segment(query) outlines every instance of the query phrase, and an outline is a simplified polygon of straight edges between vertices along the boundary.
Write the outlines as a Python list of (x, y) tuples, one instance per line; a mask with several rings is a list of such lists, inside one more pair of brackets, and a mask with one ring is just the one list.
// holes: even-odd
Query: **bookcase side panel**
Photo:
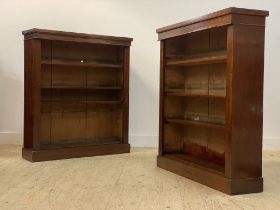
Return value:
[(231, 84), (231, 88), (228, 90), (227, 95), (229, 97), (227, 109), (228, 114), (227, 121), (228, 131), (226, 151), (226, 177), (234, 179), (257, 178), (262, 177), (262, 136), (263, 114), (263, 82), (264, 60), (264, 39), (265, 27), (254, 26), (234, 25), (229, 28), (229, 38), (228, 42), (233, 42), (228, 44), (229, 49), (228, 52), (229, 57), (228, 72), (228, 80)]
[(159, 154), (161, 157), (164, 153), (163, 143), (164, 139), (163, 128), (164, 130), (164, 99), (165, 73), (165, 59), (164, 61), (165, 55), (165, 41), (162, 40), (160, 43), (160, 82), (159, 99), (160, 99), (159, 104), (159, 146), (158, 151), (159, 149)]
[(129, 74), (130, 56), (130, 47), (124, 47), (124, 59), (123, 78), (123, 116), (122, 123), (123, 121), (122, 136), (123, 138), (122, 143), (123, 143), (127, 144), (128, 142), (129, 123)]
[(41, 40), (37, 39), (32, 39), (30, 40), (25, 40), (24, 43), (24, 148), (32, 148), (37, 150), (40, 149), (40, 130), (41, 132), (40, 114), (41, 110), (40, 106), (41, 88), (40, 90), (41, 82)]

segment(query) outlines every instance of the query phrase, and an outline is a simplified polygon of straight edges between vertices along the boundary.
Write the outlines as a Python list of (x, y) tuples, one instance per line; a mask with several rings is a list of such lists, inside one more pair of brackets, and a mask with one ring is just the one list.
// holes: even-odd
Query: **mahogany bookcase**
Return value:
[(262, 164), (262, 135), (263, 113), (263, 88), (265, 19), (269, 15), (268, 11), (255, 10), (236, 8), (228, 8), (223, 10), (183, 22), (158, 29), (158, 38), (160, 42), (160, 90), (159, 135), (159, 154), (157, 160), (157, 166), (193, 180), (228, 194), (238, 194), (259, 192), (263, 191)]
[(95, 35), (39, 29), (23, 30), (24, 40), (24, 145), (22, 153), (23, 158), (33, 162), (40, 161), (121, 153), (126, 153), (130, 151), (130, 146), (128, 142), (129, 76), (129, 54), (132, 38)]

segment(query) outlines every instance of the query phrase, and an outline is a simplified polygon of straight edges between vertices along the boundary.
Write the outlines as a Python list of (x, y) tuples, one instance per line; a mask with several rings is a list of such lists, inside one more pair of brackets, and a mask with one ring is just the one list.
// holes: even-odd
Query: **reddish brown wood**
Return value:
[[(159, 148), (158, 166), (165, 169), (191, 179), (228, 194), (239, 194), (259, 192), (263, 191), (262, 166), (262, 130), (264, 50), (265, 18), (270, 14), (266, 11), (235, 8), (229, 8), (199, 18), (165, 27), (157, 30), (161, 44), (160, 97), (159, 136)], [(204, 119), (207, 114), (209, 119), (213, 114), (214, 118), (221, 121), (217, 124), (210, 120)], [(225, 64), (215, 64), (221, 61)], [(205, 107), (208, 107), (208, 112), (205, 112)], [(198, 121), (202, 118), (206, 121)], [(186, 96), (186, 100), (181, 99)]]
[(36, 29), (24, 31), (24, 51), (25, 57), (24, 76), (25, 80), (24, 101), (24, 139), (23, 158), (34, 162), (39, 161), (88, 156), (124, 153), (130, 150), (128, 142), (128, 128), (129, 118), (128, 113), (129, 103), (129, 50), (132, 39), (130, 38), (95, 35)]
[(32, 162), (37, 162), (62, 159), (77, 158), (95, 156), (107, 155), (114, 154), (129, 153), (130, 151), (130, 145), (128, 144), (112, 144), (108, 145), (97, 145), (73, 147), (63, 148), (57, 148), (49, 150), (35, 150), (24, 148), (23, 147), (22, 154), (23, 158)]
[(221, 63), (226, 61), (227, 60), (227, 56), (226, 52), (216, 52), (214, 53), (204, 53), (199, 55), (183, 57), (181, 58), (170, 58), (166, 60), (166, 65), (177, 65), (184, 66), (199, 65), (215, 63)]
[(171, 123), (175, 123), (179, 124), (192, 126), (197, 127), (202, 127), (217, 129), (222, 129), (222, 131), (225, 127), (225, 126), (217, 124), (210, 123), (204, 122), (193, 121), (189, 120), (175, 119), (167, 119), (166, 122)]
[(130, 46), (131, 44), (132, 38), (122, 37), (109, 36), (99, 35), (80, 33), (68, 32), (51, 30), (41, 29), (34, 28), (34, 29), (27, 30), (22, 32), (25, 38), (24, 37), (25, 40), (32, 39), (37, 39), (56, 40), (65, 41), (82, 42), (91, 43), (106, 44), (111, 45)]
[[(24, 96), (25, 100), (24, 111), (24, 147), (29, 148), (33, 148), (39, 151), (40, 147), (40, 136), (39, 132), (40, 128), (40, 96), (41, 96), (40, 92), (41, 66), (41, 44), (39, 40), (30, 40), (25, 42), (24, 47), (24, 77), (25, 81), (24, 88)], [(34, 71), (35, 68), (38, 71)]]
[(161, 33), (160, 31), (158, 35), (158, 40), (163, 40), (169, 38), (175, 37), (179, 35), (184, 35), (189, 33), (196, 32), (212, 28), (226, 26), (231, 24), (231, 16), (227, 15), (215, 19), (211, 19), (204, 21), (198, 22), (192, 25), (188, 25), (181, 27), (177, 28), (176, 26), (174, 29), (165, 31)]
[(263, 178), (241, 179), (230, 179), (226, 178), (219, 172), (215, 170), (210, 169), (209, 166), (205, 167), (200, 164), (197, 164), (191, 161), (182, 161), (179, 157), (179, 160), (174, 158), (167, 156), (157, 156), (157, 166), (164, 169), (195, 181), (212, 188), (231, 195), (236, 195), (241, 194), (263, 192)]
[(218, 27), (225, 26), (233, 24), (248, 25), (252, 25), (263, 26), (265, 25), (265, 21), (263, 17), (269, 16), (269, 11), (247, 9), (231, 7), (226, 9), (215, 12), (201, 17), (182, 22), (161, 28), (157, 29), (158, 36), (159, 40), (161, 40), (186, 34), (203, 30)]
[(247, 15), (251, 15), (255, 17), (258, 16), (264, 17), (269, 15), (269, 12), (267, 11), (260, 10), (256, 10), (241, 8), (231, 7), (225, 9), (208, 14), (200, 17), (185, 21), (168, 26), (157, 29), (157, 33), (162, 33), (162, 32), (171, 30), (176, 28), (180, 28), (188, 25), (192, 25), (196, 23), (205, 21), (210, 20), (216, 18), (220, 18), (226, 15), (231, 14)]
[(73, 86), (75, 85), (67, 86), (58, 85), (56, 86), (41, 86), (42, 89), (65, 89), (69, 90), (73, 89), (78, 90), (88, 90), (86, 89), (91, 90), (89, 89), (98, 90), (119, 90), (123, 89), (123, 87), (113, 86)]
[(66, 66), (70, 66), (87, 67), (99, 67), (116, 68), (121, 68), (123, 67), (122, 64), (114, 63), (106, 63), (91, 61), (86, 61), (83, 63), (80, 62), (80, 60), (69, 60), (65, 61), (61, 60), (44, 60), (43, 59), (42, 64), (47, 65), (51, 65)]
[(186, 154), (190, 154), (191, 156), (196, 157), (202, 160), (204, 160), (220, 165), (224, 165), (225, 161), (225, 157), (224, 153), (222, 154), (207, 148), (208, 147), (204, 147), (197, 144), (191, 143), (192, 144), (187, 144), (183, 145), (183, 150)]
[[(164, 96), (165, 86), (164, 82), (165, 72), (165, 54), (164, 41), (161, 41), (160, 44), (160, 83), (159, 100), (160, 100), (159, 105), (159, 139), (163, 139), (164, 137), (163, 131), (164, 127)], [(161, 141), (159, 141), (159, 155), (163, 155), (164, 148), (163, 147), (163, 142)]]
[(189, 97), (198, 97), (202, 98), (200, 97), (205, 98), (205, 97), (208, 98), (224, 98), (226, 97), (222, 95), (218, 95), (204, 94), (193, 94), (181, 92), (172, 92), (168, 90), (169, 91), (165, 91), (165, 95), (170, 96), (174, 96)]
[(226, 171), (226, 177), (237, 178), (254, 178), (262, 176), (262, 144), (263, 110), (263, 82), (264, 60), (264, 39), (265, 29), (264, 27), (235, 25), (229, 29), (229, 42), (233, 42), (229, 46), (229, 62), (230, 64), (229, 71), (231, 75), (231, 106), (229, 110), (231, 117), (229, 124), (231, 131), (229, 135), (229, 157), (228, 164), (231, 168)]
[(123, 107), (124, 105), (123, 113), (123, 117), (124, 121), (123, 126), (123, 143), (128, 143), (129, 124), (128, 122), (129, 120), (129, 69), (130, 53), (130, 49), (129, 47), (125, 47), (124, 52), (124, 73), (123, 86), (124, 90), (123, 95)]

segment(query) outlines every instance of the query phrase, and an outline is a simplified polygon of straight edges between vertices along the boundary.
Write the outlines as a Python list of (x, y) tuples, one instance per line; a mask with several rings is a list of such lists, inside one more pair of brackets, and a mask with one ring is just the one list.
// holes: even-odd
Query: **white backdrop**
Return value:
[(280, 84), (279, 80), (280, 74), (279, 67), (280, 31), (279, 27), (280, 13), (280, 2), (273, 0), (230, 0), (226, 1), (222, 0), (205, 1), (199, 0), (92, 0), (71, 0), (0, 0), (0, 26), (1, 30), (0, 37), (0, 143), (22, 143), (23, 121), (23, 38), (21, 31), (32, 28), (38, 28), (118, 36), (126, 36), (134, 38), (131, 49), (130, 102), (130, 124), (129, 133), (132, 146), (157, 146), (158, 124), (159, 70), (159, 44), (155, 30), (160, 27), (182, 21), (222, 9), (230, 6), (269, 10), (270, 14), (267, 20), (265, 62), (264, 114), (264, 148), (280, 149), (280, 110)]

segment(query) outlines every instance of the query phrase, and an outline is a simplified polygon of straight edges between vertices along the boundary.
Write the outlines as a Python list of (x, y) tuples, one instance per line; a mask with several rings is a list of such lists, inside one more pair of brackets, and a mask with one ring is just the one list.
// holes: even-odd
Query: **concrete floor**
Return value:
[(265, 151), (263, 161), (264, 193), (234, 196), (229, 196), (182, 177), (156, 167), (156, 159), (157, 149), (133, 149), (131, 153), (118, 155), (83, 158), (33, 163), (26, 161), (21, 158), (21, 147), (13, 145), (0, 145), (0, 210), (11, 209), (11, 210), (22, 209), (57, 209), (61, 210), (80, 209), (112, 210), (119, 209), (125, 209), (129, 210), (138, 209), (148, 210), (153, 209), (157, 210), (168, 209), (193, 209), (191, 210), (208, 209), (218, 210), (225, 209), (249, 209), (253, 210), (260, 209), (280, 209), (280, 152)]

